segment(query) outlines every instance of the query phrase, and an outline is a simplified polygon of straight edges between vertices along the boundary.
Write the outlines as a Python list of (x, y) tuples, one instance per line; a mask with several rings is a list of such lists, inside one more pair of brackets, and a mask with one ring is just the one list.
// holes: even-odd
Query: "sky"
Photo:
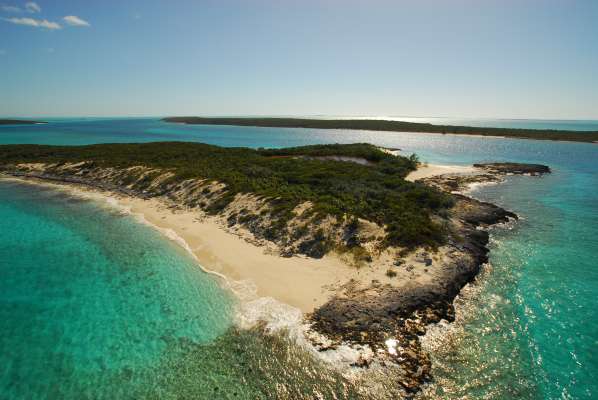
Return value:
[(39, 0), (33, 3), (21, 0), (0, 0), (0, 116), (66, 116), (273, 115), (415, 116), (510, 118), (598, 119), (598, 1), (594, 0), (425, 0), (403, 1), (301, 0), (238, 1), (164, 0)]

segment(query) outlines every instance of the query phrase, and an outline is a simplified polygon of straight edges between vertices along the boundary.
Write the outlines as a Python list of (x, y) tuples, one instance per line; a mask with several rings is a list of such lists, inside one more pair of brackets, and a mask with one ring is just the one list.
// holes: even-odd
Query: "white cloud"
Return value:
[(46, 20), (41, 20), (40, 22), (40, 26), (44, 28), (51, 29), (59, 29), (63, 28), (59, 24), (55, 22), (51, 22)]
[(19, 13), (23, 11), (18, 7), (16, 6), (4, 5), (0, 5), (0, 9), (5, 12), (14, 13)]
[(24, 25), (34, 27), (44, 28), (52, 30), (58, 29), (62, 28), (60, 24), (46, 20), (40, 20), (32, 18), (26, 18), (28, 17), (20, 18), (15, 17), (11, 18), (5, 18), (5, 20), (14, 24), (20, 25)]
[(76, 16), (66, 16), (62, 19), (64, 20), (66, 24), (73, 26), (90, 26), (90, 24), (86, 21)]
[(41, 12), (41, 8), (37, 3), (33, 2), (27, 2), (25, 5), (25, 9), (30, 13), (37, 13)]

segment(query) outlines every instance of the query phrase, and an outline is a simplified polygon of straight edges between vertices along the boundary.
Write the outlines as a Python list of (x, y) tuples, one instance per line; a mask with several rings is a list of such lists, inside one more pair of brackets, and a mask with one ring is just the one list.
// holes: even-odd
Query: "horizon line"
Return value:
[(550, 117), (542, 117), (538, 118), (534, 117), (519, 118), (513, 117), (498, 117), (478, 116), (474, 117), (452, 116), (426, 116), (404, 115), (350, 115), (328, 114), (208, 114), (165, 114), (161, 115), (151, 114), (109, 115), (40, 115), (20, 115), (0, 116), (1, 119), (36, 119), (45, 118), (49, 119), (84, 118), (91, 118), (106, 119), (113, 118), (117, 119), (136, 118), (159, 118), (174, 117), (239, 118), (286, 118), (309, 119), (344, 119), (373, 120), (394, 120), (401, 118), (433, 119), (478, 120), (521, 121), (598, 121), (598, 117), (590, 117), (576, 118), (568, 117), (564, 118)]

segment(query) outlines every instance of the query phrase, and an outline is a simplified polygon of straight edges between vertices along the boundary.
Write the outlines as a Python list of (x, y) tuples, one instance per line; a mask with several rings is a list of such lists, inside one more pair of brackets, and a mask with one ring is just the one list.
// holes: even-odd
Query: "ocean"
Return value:
[[(291, 344), (284, 334), (266, 337), (258, 331), (237, 329), (233, 321), (238, 304), (221, 280), (202, 271), (185, 251), (131, 215), (95, 201), (74, 198), (53, 190), (5, 181), (0, 182), (0, 302), (0, 394), (7, 399), (40, 398), (311, 398), (318, 392), (325, 398), (361, 398), (360, 389)], [(500, 205), (521, 215), (519, 223), (492, 229), (490, 264), (458, 300), (456, 323), (437, 327), (424, 341), (433, 351), (433, 381), (421, 397), (449, 399), (588, 399), (598, 396), (598, 310), (598, 144), (410, 133), (280, 128), (175, 125), (161, 122), (158, 118), (88, 119), (55, 119), (44, 125), (0, 127), (0, 143), (83, 144), (112, 142), (195, 141), (225, 146), (278, 147), (322, 143), (368, 142), (416, 154), (429, 163), (466, 165), (474, 162), (507, 161), (549, 164), (554, 173), (541, 177), (509, 177), (504, 184), (478, 187), (472, 192), (475, 197)], [(598, 130), (598, 121), (473, 120), (427, 121), (414, 121), (487, 126)], [(377, 398), (384, 398), (387, 388), (383, 383)]]

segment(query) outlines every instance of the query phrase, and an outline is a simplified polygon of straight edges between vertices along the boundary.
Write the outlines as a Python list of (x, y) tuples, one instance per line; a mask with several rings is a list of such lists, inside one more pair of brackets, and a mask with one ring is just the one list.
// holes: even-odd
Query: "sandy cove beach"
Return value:
[[(270, 297), (308, 313), (325, 304), (340, 287), (353, 279), (363, 283), (375, 281), (393, 284), (407, 280), (414, 284), (425, 283), (434, 277), (427, 271), (398, 271), (399, 277), (386, 277), (387, 269), (378, 263), (357, 267), (346, 262), (342, 257), (332, 253), (318, 259), (297, 255), (290, 257), (281, 257), (266, 245), (251, 243), (250, 234), (241, 228), (230, 229), (218, 218), (201, 214), (196, 210), (183, 210), (160, 198), (144, 199), (104, 191), (84, 185), (49, 182), (33, 178), (7, 178), (29, 183), (44, 185), (67, 191), (72, 195), (91, 199), (125, 209), (159, 230), (169, 238), (192, 252), (203, 269), (225, 277), (241, 300)], [(468, 173), (476, 171), (475, 167), (434, 165), (427, 164), (409, 175), (407, 179), (412, 180), (448, 173)], [(381, 254), (380, 258), (387, 263), (391, 263), (392, 255)]]
[(304, 313), (311, 312), (328, 301), (335, 290), (351, 279), (368, 282), (372, 280), (389, 281), (384, 269), (368, 267), (358, 268), (350, 265), (335, 255), (327, 255), (320, 259), (315, 259), (300, 255), (286, 258), (269, 251), (268, 247), (258, 246), (249, 242), (241, 232), (233, 233), (216, 218), (198, 214), (197, 210), (189, 211), (178, 209), (160, 199), (142, 199), (98, 190), (87, 186), (67, 183), (55, 183), (33, 178), (17, 178), (9, 177), (4, 179), (44, 186), (67, 192), (71, 195), (97, 201), (103, 204), (121, 209), (139, 217), (179, 245), (191, 251), (203, 269), (225, 278), (241, 300), (252, 300), (256, 298), (270, 297), (299, 309)]
[[(76, 192), (93, 196), (97, 199), (112, 202), (129, 209), (132, 214), (140, 216), (146, 221), (191, 251), (204, 270), (223, 275), (231, 284), (232, 289), (243, 288), (236, 292), (242, 300), (270, 297), (308, 313), (326, 303), (343, 285), (352, 280), (368, 284), (373, 281), (395, 285), (409, 281), (415, 285), (425, 284), (434, 280), (435, 270), (397, 271), (398, 276), (390, 277), (386, 275), (387, 268), (380, 264), (390, 264), (393, 258), (392, 254), (381, 254), (377, 263), (357, 267), (348, 263), (341, 256), (331, 253), (319, 259), (298, 255), (291, 257), (281, 257), (267, 246), (258, 246), (247, 240), (250, 234), (240, 230), (232, 231), (216, 218), (208, 216), (199, 216), (197, 210), (189, 211), (176, 209), (157, 198), (148, 200), (93, 191), (85, 187), (72, 187)], [(255, 293), (250, 293), (247, 288), (253, 288)], [(412, 262), (413, 256), (407, 258), (407, 262)]]
[[(157, 199), (144, 200), (120, 196), (116, 199), (121, 206), (129, 207), (131, 212), (141, 216), (151, 224), (167, 232), (173, 232), (186, 243), (204, 269), (218, 273), (233, 281), (246, 283), (246, 287), (254, 286), (256, 297), (272, 297), (282, 302), (298, 308), (303, 312), (310, 312), (327, 301), (331, 292), (325, 288), (338, 286), (349, 272), (360, 272), (347, 266), (338, 257), (328, 256), (318, 260), (305, 257), (296, 257), (284, 258), (274, 254), (268, 254), (264, 247), (259, 247), (247, 241), (239, 235), (229, 232), (213, 217), (199, 216), (197, 211), (182, 211), (169, 208), (167, 204)], [(251, 293), (238, 293), (244, 298)]]
[(417, 170), (410, 173), (405, 179), (412, 182), (418, 180), (440, 175), (449, 174), (467, 174), (478, 173), (481, 171), (477, 168), (472, 166), (446, 165), (430, 164), (422, 164)]

